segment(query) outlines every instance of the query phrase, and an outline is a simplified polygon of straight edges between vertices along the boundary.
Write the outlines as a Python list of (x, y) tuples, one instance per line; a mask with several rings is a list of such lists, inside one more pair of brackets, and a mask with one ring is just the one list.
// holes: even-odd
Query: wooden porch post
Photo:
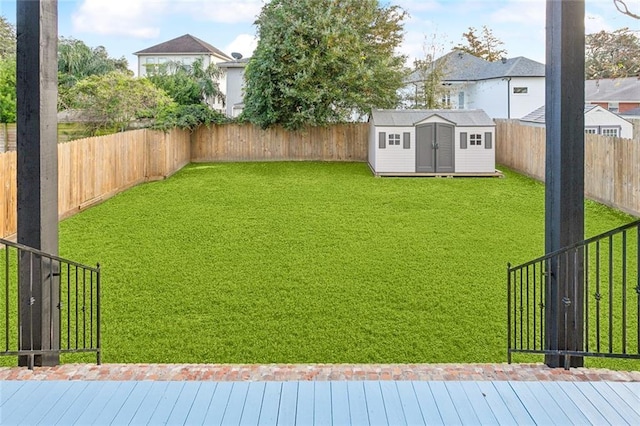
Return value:
[[(546, 37), (546, 159), (545, 234), (545, 251), (549, 253), (584, 239), (584, 106), (585, 0), (547, 0)], [(550, 266), (552, 274), (547, 275), (545, 316), (546, 326), (545, 344), (547, 349), (560, 349), (581, 350), (583, 346), (583, 258), (579, 257), (565, 262), (552, 262)], [(554, 355), (545, 357), (545, 363), (552, 368), (564, 366), (564, 357)], [(571, 367), (583, 366), (583, 357), (571, 357)]]

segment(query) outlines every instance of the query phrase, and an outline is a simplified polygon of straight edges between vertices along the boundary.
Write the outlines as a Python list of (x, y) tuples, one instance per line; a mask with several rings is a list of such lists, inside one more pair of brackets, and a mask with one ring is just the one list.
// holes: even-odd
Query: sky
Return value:
[[(112, 57), (126, 57), (132, 70), (137, 68), (137, 58), (133, 53), (185, 34), (191, 34), (213, 45), (229, 55), (237, 51), (246, 57), (250, 56), (257, 43), (254, 22), (265, 0), (58, 0), (59, 16), (59, 36), (78, 38), (91, 47), (104, 46)], [(432, 39), (447, 52), (456, 45), (463, 42), (462, 33), (473, 27), (480, 30), (484, 24), (503, 42), (509, 58), (523, 56), (541, 62), (545, 59), (545, 0), (386, 0), (380, 3), (400, 5), (410, 16), (404, 23), (405, 39), (400, 52), (408, 56), (408, 66), (415, 57), (424, 57), (424, 39)], [(586, 0), (586, 33), (629, 27), (640, 35), (640, 21), (624, 15), (616, 10), (613, 0)], [(0, 14), (15, 24), (16, 0), (0, 0)], [(636, 0), (625, 0), (631, 12), (640, 14), (640, 2)]]

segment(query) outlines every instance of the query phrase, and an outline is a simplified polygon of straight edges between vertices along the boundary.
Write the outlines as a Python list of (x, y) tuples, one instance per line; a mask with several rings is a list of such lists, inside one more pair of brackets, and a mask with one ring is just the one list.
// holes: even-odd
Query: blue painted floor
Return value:
[(148, 424), (193, 425), (409, 425), (429, 424), (452, 425), (503, 424), (507, 425), (550, 424), (620, 424), (640, 425), (640, 383), (606, 382), (426, 381), (302, 381), (282, 382), (110, 381), (1, 381), (0, 386), (0, 424), (87, 425), (144, 425)]

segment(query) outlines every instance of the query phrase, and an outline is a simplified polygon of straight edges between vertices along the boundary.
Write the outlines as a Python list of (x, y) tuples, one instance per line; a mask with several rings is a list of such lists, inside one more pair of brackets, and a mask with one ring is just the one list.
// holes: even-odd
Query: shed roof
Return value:
[(495, 126), (493, 120), (482, 110), (373, 110), (371, 118), (374, 125), (379, 126), (395, 126), (410, 127), (432, 116), (436, 116), (460, 126)]
[(200, 53), (209, 54), (213, 54), (227, 60), (232, 61), (232, 58), (220, 50), (208, 43), (189, 34), (184, 35), (148, 48), (134, 53), (135, 55), (158, 54), (195, 54)]
[[(545, 65), (524, 57), (518, 57), (494, 62), (490, 62), (465, 52), (458, 50), (454, 50), (436, 60), (436, 62), (445, 62), (445, 68), (443, 81), (478, 81), (496, 78), (515, 77), (545, 77)], [(423, 80), (419, 71), (414, 71), (408, 78), (408, 82), (417, 82)]]
[[(520, 121), (534, 123), (545, 124), (545, 105), (539, 108), (521, 118), (520, 117)], [(594, 110), (600, 110), (618, 117), (622, 120), (625, 118), (619, 117), (619, 115), (605, 109), (597, 105), (593, 105), (585, 104), (584, 113), (586, 114)]]
[(625, 78), (611, 79), (589, 80), (585, 81), (585, 100), (588, 102), (640, 102), (640, 77), (629, 77)]

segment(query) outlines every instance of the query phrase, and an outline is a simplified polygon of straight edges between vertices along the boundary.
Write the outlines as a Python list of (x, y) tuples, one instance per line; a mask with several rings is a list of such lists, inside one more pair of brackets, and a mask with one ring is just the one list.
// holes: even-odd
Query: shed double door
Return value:
[(437, 173), (447, 173), (454, 172), (454, 126), (443, 123), (429, 123), (416, 126), (416, 172)]

